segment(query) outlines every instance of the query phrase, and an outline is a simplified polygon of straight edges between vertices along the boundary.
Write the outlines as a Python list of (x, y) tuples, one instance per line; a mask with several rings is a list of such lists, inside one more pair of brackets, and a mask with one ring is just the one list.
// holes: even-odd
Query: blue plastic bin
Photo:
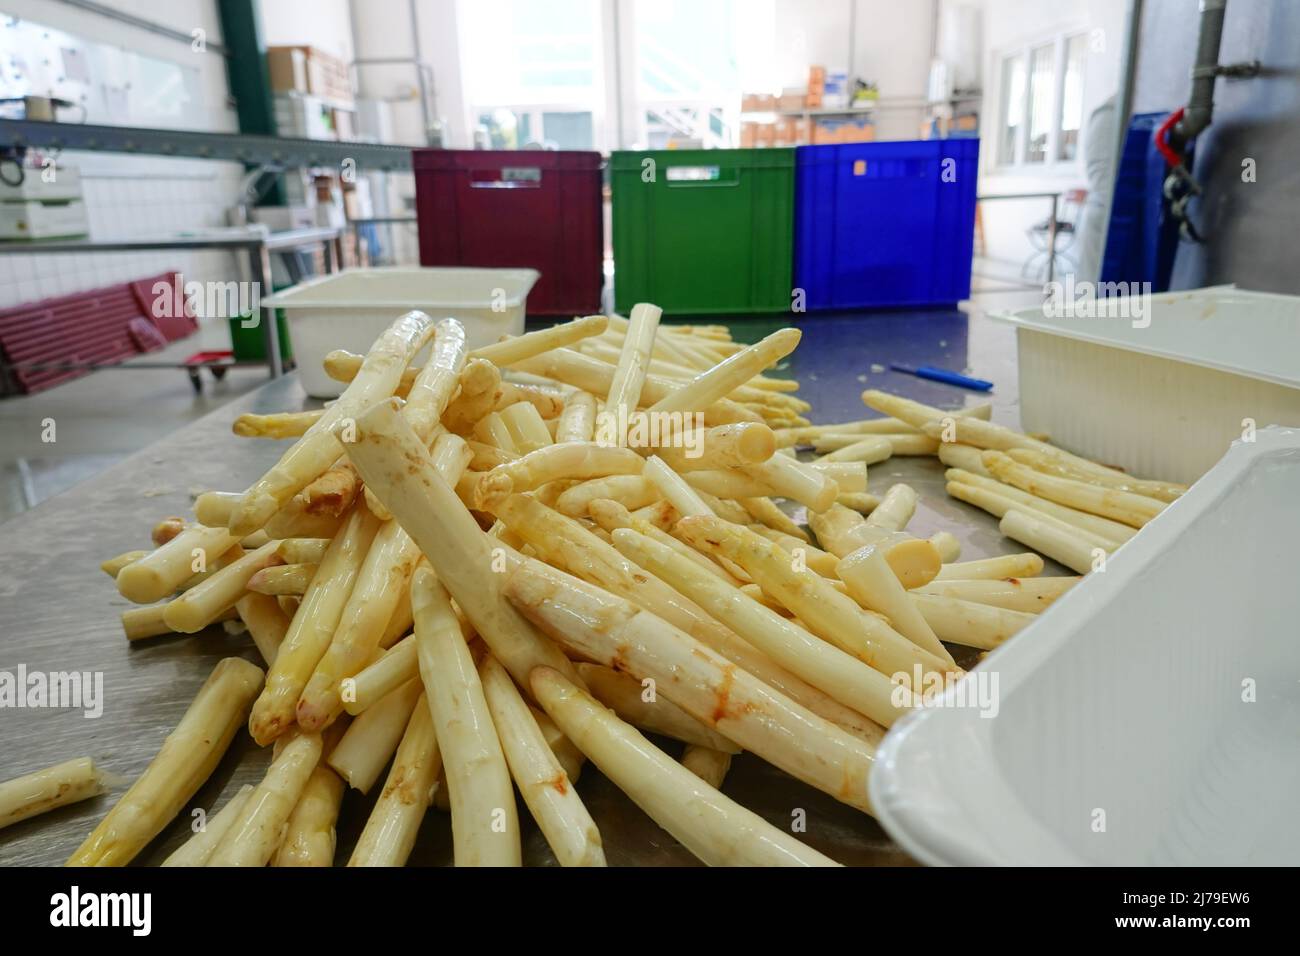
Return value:
[(807, 309), (878, 307), (927, 307), (952, 305), (970, 295), (979, 139), (947, 139), (799, 147), (796, 151), (795, 286), (804, 290)]

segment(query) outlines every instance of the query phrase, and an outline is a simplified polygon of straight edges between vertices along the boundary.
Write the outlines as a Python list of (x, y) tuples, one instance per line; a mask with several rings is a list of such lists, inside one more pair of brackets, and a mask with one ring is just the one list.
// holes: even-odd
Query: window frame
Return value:
[[(1089, 30), (1081, 26), (1037, 36), (995, 52), (991, 75), (996, 76), (998, 87), (996, 98), (996, 149), (993, 169), (1000, 174), (1039, 175), (1077, 174), (1083, 158), (1083, 133), (1087, 123), (1087, 115), (1081, 117), (1079, 146), (1073, 159), (1060, 159), (1060, 148), (1064, 110), (1065, 78), (1068, 44), (1074, 38), (1083, 36), (1085, 45), (1083, 83), (1086, 88)], [(1032, 111), (1032, 53), (1045, 46), (1050, 46), (1052, 63), (1050, 107), (1051, 112), (1044, 152), (1045, 158), (1042, 162), (1028, 162), (1029, 128)], [(1004, 87), (1008, 71), (1007, 65), (1018, 59), (1023, 63), (1025, 79), (1020, 106), (1022, 121), (1016, 133), (1013, 155), (1009, 161), (1002, 153), (1009, 104)]]

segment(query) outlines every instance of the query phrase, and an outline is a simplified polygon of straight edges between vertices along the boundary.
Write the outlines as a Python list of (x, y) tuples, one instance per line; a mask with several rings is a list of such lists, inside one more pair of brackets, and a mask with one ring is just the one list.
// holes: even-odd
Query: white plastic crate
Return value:
[(456, 317), (465, 327), (469, 349), (493, 343), (505, 335), (519, 335), (524, 329), (527, 294), (541, 274), (531, 269), (496, 269), (393, 267), (348, 270), (310, 280), (265, 298), (262, 304), (284, 310), (294, 355), (305, 391), (314, 398), (336, 398), (344, 386), (325, 375), (322, 365), (325, 355), (336, 348), (364, 354), (380, 334), (401, 314), (418, 309), (437, 319)]
[(1300, 535), (1300, 429), (1269, 428), (1250, 443), (1239, 441), (1209, 473), (1111, 557), (1105, 570), (1090, 575), (977, 668), (997, 675), (997, 713), (988, 719), (972, 708), (939, 707), (909, 715), (893, 727), (879, 750), (869, 789), (879, 820), (907, 851), (926, 863), (965, 865), (1295, 865), (1300, 862), (1300, 824), (1294, 798), (1300, 790), (1300, 593), (1294, 543)]
[(1124, 299), (1110, 300), (1118, 314), (1111, 317), (1045, 316), (1043, 308), (991, 316), (1016, 325), (1019, 360), (1021, 425), (1027, 431), (1048, 433), (1053, 442), (1071, 451), (1142, 476), (1191, 483), (1208, 470), (1243, 432), (1246, 418), (1259, 428), (1274, 424), (1300, 427), (1300, 298), (1218, 287), (1149, 296), (1146, 313), (1136, 324)]

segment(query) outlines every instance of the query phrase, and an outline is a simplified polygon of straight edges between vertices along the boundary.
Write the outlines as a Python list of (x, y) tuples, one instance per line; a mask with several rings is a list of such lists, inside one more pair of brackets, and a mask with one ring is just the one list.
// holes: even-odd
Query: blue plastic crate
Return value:
[(807, 309), (948, 306), (969, 297), (979, 142), (976, 138), (799, 147), (796, 151), (795, 286), (804, 290)]

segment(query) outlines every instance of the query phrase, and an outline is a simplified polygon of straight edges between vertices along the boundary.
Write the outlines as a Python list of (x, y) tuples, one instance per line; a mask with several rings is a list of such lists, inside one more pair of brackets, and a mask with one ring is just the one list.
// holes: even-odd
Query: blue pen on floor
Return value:
[(992, 382), (967, 376), (953, 371), (930, 366), (915, 367), (899, 363), (891, 363), (890, 368), (896, 371), (914, 375), (918, 377), (979, 391), (989, 391), (994, 387)]

